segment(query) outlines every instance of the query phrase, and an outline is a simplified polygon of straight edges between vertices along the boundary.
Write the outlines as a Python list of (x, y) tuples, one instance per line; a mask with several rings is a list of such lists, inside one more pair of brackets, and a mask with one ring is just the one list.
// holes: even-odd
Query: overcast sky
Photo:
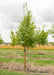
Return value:
[[(30, 11), (31, 9), (33, 17), (33, 21), (34, 21), (36, 25), (42, 27), (42, 24), (45, 24), (46, 26), (46, 28), (44, 29), (50, 28), (51, 24), (54, 24), (54, 0), (0, 0), (0, 33), (2, 37), (5, 42), (10, 42), (11, 41), (10, 38), (10, 32), (12, 28), (15, 32), (16, 30), (18, 25), (21, 20), (22, 20), (23, 16), (23, 5), (26, 1), (28, 3), (28, 7)], [(53, 41), (52, 37), (50, 35), (48, 38), (48, 41)]]

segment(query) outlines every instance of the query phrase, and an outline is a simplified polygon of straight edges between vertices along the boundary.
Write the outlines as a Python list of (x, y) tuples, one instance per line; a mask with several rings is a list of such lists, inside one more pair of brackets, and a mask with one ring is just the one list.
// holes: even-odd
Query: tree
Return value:
[(40, 30), (36, 32), (36, 43), (39, 43), (37, 44), (43, 45), (47, 43), (48, 31), (44, 31), (44, 30), (43, 28), (41, 32)]
[(14, 46), (14, 45), (18, 44), (17, 36), (15, 35), (13, 31), (11, 31), (11, 37), (10, 35), (11, 41), (10, 45)]
[(18, 35), (20, 42), (20, 43), (24, 48), (24, 70), (26, 70), (26, 47), (33, 47), (35, 43), (35, 26), (33, 21), (32, 23), (32, 18), (31, 11), (28, 10), (26, 15), (24, 17), (22, 21), (19, 26), (18, 31), (15, 33)]
[(0, 44), (4, 43), (3, 42), (2, 37), (1, 39), (1, 34), (0, 37)]
[(43, 29), (40, 34), (40, 44), (42, 44), (43, 45), (47, 43), (48, 32), (45, 32)]

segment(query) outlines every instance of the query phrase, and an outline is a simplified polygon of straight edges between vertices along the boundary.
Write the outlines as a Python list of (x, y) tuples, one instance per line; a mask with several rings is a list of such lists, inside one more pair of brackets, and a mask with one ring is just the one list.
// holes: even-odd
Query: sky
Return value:
[[(45, 30), (50, 29), (51, 25), (54, 24), (54, 0), (0, 0), (0, 32), (2, 39), (3, 37), (4, 42), (8, 42), (6, 43), (11, 42), (10, 37), (10, 33), (12, 29), (14, 32), (16, 31), (20, 21), (23, 19), (23, 4), (27, 2), (28, 4), (28, 9), (31, 10), (33, 17), (32, 17), (35, 24), (35, 26), (36, 24), (38, 28), (38, 25), (41, 29), (43, 24), (44, 25), (45, 24), (46, 25)], [(54, 40), (50, 34), (48, 37), (48, 40), (49, 42), (54, 41)]]

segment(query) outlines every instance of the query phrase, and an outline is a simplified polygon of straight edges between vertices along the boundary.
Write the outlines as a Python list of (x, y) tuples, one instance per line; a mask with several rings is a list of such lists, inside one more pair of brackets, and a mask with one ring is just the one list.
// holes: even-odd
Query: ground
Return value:
[[(31, 74), (32, 75), (54, 75), (54, 50), (29, 50), (29, 65), (28, 62), (28, 58), (26, 53), (26, 62), (27, 64), (26, 63), (27, 69), (29, 71), (29, 75)], [(24, 66), (24, 57), (23, 50), (19, 50), (7, 49), (0, 49), (0, 75), (25, 75)], [(26, 52), (27, 54), (27, 51)], [(39, 74), (40, 73), (42, 74)]]

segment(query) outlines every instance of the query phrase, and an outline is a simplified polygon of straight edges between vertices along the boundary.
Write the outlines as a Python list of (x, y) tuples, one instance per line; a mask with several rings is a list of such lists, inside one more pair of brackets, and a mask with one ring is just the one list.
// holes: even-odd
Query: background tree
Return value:
[(3, 39), (1, 37), (1, 33), (0, 36), (0, 44), (4, 43), (3, 42)]
[(40, 44), (43, 45), (47, 43), (48, 31), (45, 32), (43, 29), (40, 34)]
[(16, 35), (15, 35), (13, 31), (11, 31), (11, 37), (10, 35), (11, 41), (10, 45), (14, 46), (14, 45), (18, 44), (18, 40)]
[(20, 43), (24, 48), (24, 70), (26, 70), (26, 47), (33, 47), (35, 43), (35, 26), (33, 22), (32, 23), (32, 18), (31, 11), (28, 10), (26, 15), (24, 17), (22, 21), (19, 26), (18, 31), (15, 33), (18, 35), (20, 42)]
[[(47, 43), (48, 31), (44, 31), (44, 30), (43, 28), (40, 32), (40, 30), (36, 32), (36, 43), (40, 44), (38, 45), (43, 45)], [(44, 48), (44, 47), (43, 46), (43, 48)]]

